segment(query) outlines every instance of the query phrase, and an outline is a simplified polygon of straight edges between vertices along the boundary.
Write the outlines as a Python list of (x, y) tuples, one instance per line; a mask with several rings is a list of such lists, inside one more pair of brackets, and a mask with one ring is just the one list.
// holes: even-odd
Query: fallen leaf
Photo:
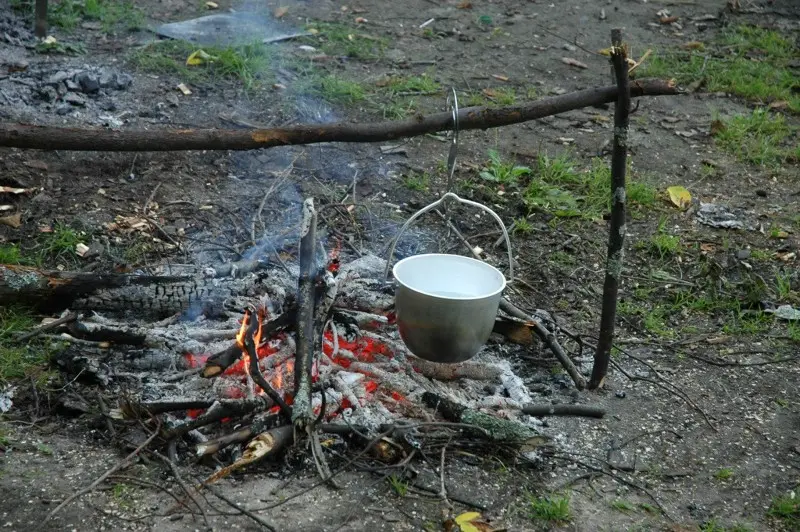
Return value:
[(218, 59), (219, 58), (210, 55), (203, 50), (199, 49), (190, 54), (186, 61), (186, 66), (196, 66), (204, 64)]
[(177, 85), (177, 87), (183, 94), (187, 96), (192, 94), (192, 92), (188, 87), (188, 86), (183, 83), (181, 83)]
[(18, 228), (22, 225), (21, 222), (21, 213), (16, 213), (16, 214), (4, 217), (0, 217), (0, 225), (4, 225), (9, 226), (13, 228)]
[(681, 47), (688, 50), (702, 50), (705, 48), (705, 44), (703, 42), (697, 41), (689, 41), (691, 42), (684, 43)]
[(691, 194), (685, 187), (681, 186), (672, 186), (667, 188), (668, 193), (671, 201), (677, 207), (682, 209), (688, 207), (691, 203)]
[(787, 262), (793, 261), (796, 257), (796, 253), (792, 252), (777, 252), (775, 255), (778, 259), (782, 261)]
[(472, 9), (472, 2), (471, 2), (467, 0), (460, 2), (457, 6), (458, 9)]
[(498, 95), (496, 91), (492, 89), (488, 88), (482, 90), (483, 94), (490, 98), (494, 98)]
[(712, 120), (710, 128), (710, 133), (712, 136), (716, 136), (725, 131), (728, 127), (720, 120)]
[(51, 36), (47, 36), (43, 41), (44, 44), (53, 44), (57, 43), (57, 39), (55, 37)]
[(217, 3), (210, 1), (209, 1), (205, 3), (205, 6), (209, 9), (218, 9), (218, 7), (219, 7)]
[(492, 77), (496, 79), (504, 82), (508, 82), (509, 80), (510, 79), (506, 76), (502, 75), (492, 74)]
[(768, 106), (769, 108), (775, 110), (782, 110), (788, 108), (789, 104), (788, 101), (782, 100), (772, 101)]
[(312, 35), (316, 35), (320, 33), (319, 29), (315, 28), (309, 28), (307, 31), (308, 33)]
[(608, 57), (610, 57), (612, 53), (612, 48), (606, 48), (598, 51), (598, 54)]
[(664, 16), (659, 19), (659, 23), (666, 25), (666, 24), (670, 24), (675, 22), (679, 19), (678, 18), (677, 16)]
[(717, 251), (716, 250), (716, 245), (712, 243), (701, 243), (700, 246), (700, 251), (708, 253)]
[(489, 524), (481, 520), (481, 514), (477, 512), (465, 512), (455, 518), (455, 522), (462, 532), (489, 532), (493, 529)]
[(355, 23), (359, 24), (363, 23), (367, 23), (368, 21), (366, 18), (362, 17), (356, 17), (355, 19)]
[(770, 235), (771, 238), (780, 239), (785, 239), (789, 237), (789, 233), (783, 230), (779, 230), (774, 232)]
[(274, 17), (279, 19), (286, 15), (289, 11), (289, 7), (287, 6), (282, 6), (277, 8), (274, 12)]
[(76, 254), (80, 257), (84, 257), (88, 252), (90, 248), (86, 245), (82, 243), (78, 243), (77, 245), (76, 243)]
[(565, 57), (561, 59), (562, 63), (563, 63), (567, 65), (572, 66), (583, 69), (587, 69), (588, 65), (577, 60), (572, 58)]

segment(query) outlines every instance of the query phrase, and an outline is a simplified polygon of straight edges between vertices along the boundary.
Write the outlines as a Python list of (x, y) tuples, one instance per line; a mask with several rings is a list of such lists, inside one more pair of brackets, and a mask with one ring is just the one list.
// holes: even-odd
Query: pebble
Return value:
[(80, 85), (81, 90), (85, 93), (94, 93), (100, 90), (100, 84), (95, 76), (87, 72), (83, 72), (75, 76), (74, 80)]
[(622, 399), (626, 397), (626, 392), (622, 390), (619, 390), (615, 392), (615, 396), (618, 398)]
[(736, 255), (739, 260), (745, 260), (751, 257), (751, 250), (746, 248), (737, 251)]
[(59, 115), (64, 115), (68, 114), (72, 111), (73, 107), (67, 104), (64, 104), (59, 106), (56, 110), (56, 114)]
[(64, 96), (64, 101), (74, 106), (78, 106), (82, 107), (86, 105), (86, 101), (83, 96), (77, 93), (69, 93)]
[(114, 82), (114, 88), (117, 90), (124, 90), (131, 86), (133, 79), (130, 75), (122, 73), (123, 74), (116, 74)]
[(65, 81), (65, 85), (68, 91), (76, 92), (81, 90), (81, 89), (80, 85), (73, 80), (69, 79)]
[(59, 71), (49, 77), (45, 80), (45, 84), (48, 85), (55, 86), (65, 81), (69, 78), (69, 74), (64, 71)]
[(42, 100), (49, 102), (55, 101), (58, 97), (58, 93), (54, 87), (49, 85), (42, 87), (39, 91), (39, 95)]
[(166, 99), (168, 103), (171, 107), (178, 107), (179, 103), (179, 99), (178, 98), (175, 94), (171, 93), (170, 93), (166, 95)]

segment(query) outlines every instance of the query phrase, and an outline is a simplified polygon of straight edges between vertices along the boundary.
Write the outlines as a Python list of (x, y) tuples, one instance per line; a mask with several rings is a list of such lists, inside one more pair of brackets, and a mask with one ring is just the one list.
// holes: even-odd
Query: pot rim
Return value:
[[(392, 273), (396, 281), (404, 287), (415, 292), (429, 297), (446, 300), (467, 301), (476, 301), (491, 298), (500, 294), (507, 287), (507, 280), (501, 271), (484, 261), (460, 255), (441, 253), (430, 253), (410, 256), (397, 262), (392, 269)], [(478, 264), (482, 267), (494, 270), (499, 276), (502, 282), (497, 290), (477, 296), (450, 296), (433, 293), (411, 286), (400, 279), (397, 274), (398, 268), (405, 263), (415, 260), (419, 260), (431, 257), (441, 257), (456, 258), (463, 261), (470, 262)]]

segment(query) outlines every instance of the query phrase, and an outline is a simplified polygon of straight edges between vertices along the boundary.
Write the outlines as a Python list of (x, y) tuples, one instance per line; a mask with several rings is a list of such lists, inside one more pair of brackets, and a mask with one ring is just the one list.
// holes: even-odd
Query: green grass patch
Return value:
[(0, 264), (16, 265), (23, 264), (25, 261), (18, 246), (13, 244), (0, 244)]
[(797, 78), (790, 65), (800, 57), (800, 53), (791, 38), (778, 32), (745, 25), (739, 25), (725, 29), (703, 51), (683, 51), (673, 50), (657, 53), (643, 65), (639, 72), (640, 77), (675, 77), (680, 84), (696, 83), (704, 79), (706, 88), (711, 92), (722, 91), (760, 102), (786, 101), (793, 112), (800, 112), (800, 95), (796, 92)]
[[(136, 67), (144, 71), (160, 74), (173, 75), (188, 83), (210, 83), (216, 80), (227, 79), (239, 80), (249, 90), (272, 82), (271, 61), (271, 53), (269, 48), (257, 43), (232, 47), (200, 46), (180, 41), (161, 41), (143, 46), (129, 55), (129, 61)], [(186, 65), (187, 58), (194, 52), (201, 49), (211, 57), (202, 64), (193, 66)]]
[(307, 31), (313, 32), (317, 34), (303, 39), (307, 44), (318, 48), (327, 55), (336, 56), (343, 56), (363, 60), (373, 60), (382, 57), (387, 45), (387, 39), (374, 37), (363, 33), (357, 28), (338, 23), (314, 22), (306, 26)]
[(530, 501), (529, 514), (532, 519), (552, 523), (564, 523), (571, 520), (571, 512), (569, 503), (570, 501), (568, 496), (554, 496), (535, 497), (531, 496)]
[(490, 148), (489, 153), (489, 160), (486, 166), (480, 173), (480, 177), (488, 181), (494, 182), (505, 185), (516, 185), (522, 176), (530, 175), (532, 171), (530, 167), (516, 165), (513, 161), (505, 161), (496, 150)]
[[(713, 131), (716, 144), (723, 149), (733, 154), (742, 161), (758, 165), (776, 166), (792, 157), (797, 149), (797, 129), (790, 126), (783, 115), (759, 108), (754, 110), (748, 115), (740, 115), (717, 121)], [(789, 146), (790, 142), (795, 142), (795, 146)]]
[(403, 183), (409, 190), (420, 191), (425, 191), (429, 187), (430, 181), (430, 175), (427, 173), (419, 173), (411, 171), (411, 172), (403, 177)]
[[(145, 12), (132, 0), (62, 0), (55, 3), (51, 2), (48, 9), (48, 23), (67, 32), (73, 32), (79, 28), (82, 23), (95, 21), (100, 23), (100, 30), (108, 34), (121, 30), (135, 31), (145, 27)], [(34, 0), (12, 0), (11, 5), (15, 11), (32, 20), (34, 12)]]
[(767, 513), (769, 516), (781, 521), (791, 530), (795, 530), (800, 529), (800, 500), (795, 493), (789, 494), (774, 498)]
[(393, 96), (404, 93), (432, 93), (441, 91), (441, 85), (430, 76), (425, 74), (418, 76), (393, 76), (378, 84), (378, 87), (383, 87)]
[(618, 511), (626, 514), (635, 511), (635, 506), (631, 503), (622, 499), (618, 499), (611, 502), (611, 507)]
[(37, 252), (38, 251), (37, 263), (41, 264), (56, 263), (69, 265), (73, 265), (78, 261), (78, 256), (76, 250), (76, 246), (85, 240), (85, 236), (78, 230), (63, 224), (58, 224), (54, 225), (52, 233), (42, 233), (38, 240)]
[(666, 233), (666, 219), (662, 218), (659, 222), (656, 233), (650, 237), (647, 241), (637, 243), (636, 247), (647, 251), (663, 260), (670, 257), (677, 255), (680, 250), (680, 238), (676, 236)]
[(405, 497), (408, 492), (408, 482), (399, 477), (395, 475), (391, 475), (387, 479), (392, 490), (400, 497)]
[(714, 473), (714, 478), (718, 480), (725, 481), (730, 480), (734, 475), (733, 469), (729, 468), (722, 468)]
[(320, 78), (316, 87), (320, 96), (331, 103), (355, 103), (365, 100), (367, 96), (367, 91), (361, 84), (333, 75), (330, 75)]
[(13, 342), (13, 338), (16, 333), (26, 331), (33, 327), (35, 323), (32, 316), (24, 309), (13, 307), (0, 307), (0, 384), (31, 378), (39, 384), (44, 383), (51, 375), (47, 370), (46, 365), (49, 358), (49, 352), (37, 344), (17, 345)]

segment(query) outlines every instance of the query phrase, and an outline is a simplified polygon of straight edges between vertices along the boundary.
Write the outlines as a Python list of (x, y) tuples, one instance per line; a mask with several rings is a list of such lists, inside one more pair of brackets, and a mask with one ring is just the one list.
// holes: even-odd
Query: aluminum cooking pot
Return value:
[[(404, 343), (414, 355), (430, 361), (444, 363), (458, 363), (472, 358), (488, 340), (493, 328), (502, 294), (507, 282), (500, 271), (483, 261), (452, 254), (423, 254), (409, 257), (398, 262), (392, 270), (396, 282), (395, 307), (399, 332)], [(440, 199), (417, 212), (405, 223), (392, 243), (385, 273), (387, 277), (396, 244), (403, 232), (421, 215), (435, 208), (449, 198), (480, 208), (491, 214), (500, 225), (508, 248), (509, 276), (513, 279), (512, 255), (508, 233), (502, 221), (494, 211), (479, 203), (463, 199), (452, 193), (447, 193)]]

